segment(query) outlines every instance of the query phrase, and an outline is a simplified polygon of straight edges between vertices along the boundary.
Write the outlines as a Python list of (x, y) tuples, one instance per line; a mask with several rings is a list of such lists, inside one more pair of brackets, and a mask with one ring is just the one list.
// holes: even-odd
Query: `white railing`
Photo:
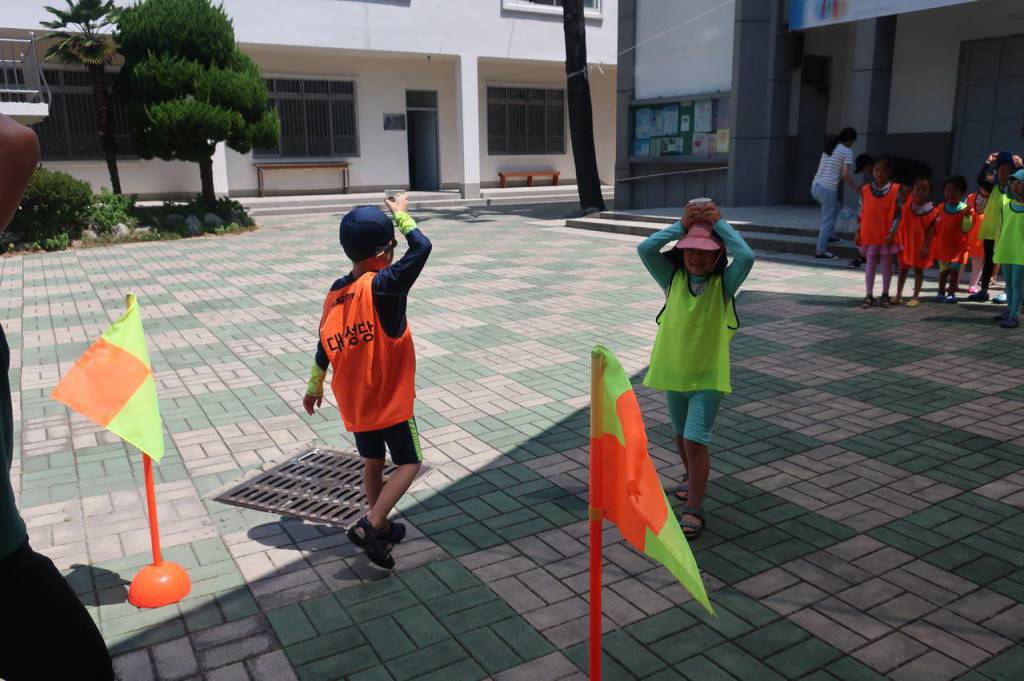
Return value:
[(8, 102), (32, 104), (49, 104), (50, 95), (37, 54), (34, 33), (27, 39), (0, 38), (0, 102)]

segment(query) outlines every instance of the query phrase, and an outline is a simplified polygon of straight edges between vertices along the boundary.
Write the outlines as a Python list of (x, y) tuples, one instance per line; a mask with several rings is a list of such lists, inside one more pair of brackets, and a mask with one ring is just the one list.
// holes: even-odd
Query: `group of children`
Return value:
[[(989, 156), (978, 178), (978, 191), (968, 194), (967, 180), (958, 174), (943, 181), (941, 205), (934, 205), (930, 200), (933, 190), (931, 179), (919, 177), (908, 187), (892, 181), (893, 162), (883, 157), (870, 164), (871, 181), (862, 187), (860, 220), (855, 240), (865, 261), (866, 294), (861, 308), (904, 304), (904, 289), (909, 273), (914, 272), (913, 294), (906, 302), (907, 307), (919, 306), (925, 271), (937, 262), (939, 270), (937, 302), (957, 303), (963, 270), (971, 264), (970, 301), (987, 301), (990, 280), (998, 267), (1002, 267), (1006, 284), (1006, 294), (995, 302), (1007, 301), (1007, 309), (995, 318), (1005, 328), (1018, 328), (1021, 297), (1021, 275), (1024, 271), (1024, 171), (1021, 159), (1010, 152), (998, 152)], [(894, 264), (899, 267), (896, 298), (889, 297)], [(876, 302), (874, 284), (879, 268), (882, 275), (882, 295)]]

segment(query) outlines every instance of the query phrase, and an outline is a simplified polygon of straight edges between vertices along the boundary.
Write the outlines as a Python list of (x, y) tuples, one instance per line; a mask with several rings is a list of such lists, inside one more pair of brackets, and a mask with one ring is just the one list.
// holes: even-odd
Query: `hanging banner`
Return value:
[(790, 30), (798, 30), (885, 16), (900, 14), (972, 2), (976, 0), (790, 0), (790, 14), (789, 18)]

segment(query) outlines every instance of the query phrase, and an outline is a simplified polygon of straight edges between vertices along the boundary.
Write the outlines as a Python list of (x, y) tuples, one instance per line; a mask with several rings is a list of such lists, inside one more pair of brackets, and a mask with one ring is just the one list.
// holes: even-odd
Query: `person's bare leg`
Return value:
[(401, 498), (408, 490), (421, 468), (421, 464), (417, 463), (399, 465), (380, 490), (379, 494), (368, 516), (371, 523), (375, 529), (383, 531), (388, 527), (387, 517)]
[(924, 276), (924, 272), (923, 268), (915, 268), (914, 296), (915, 299), (919, 298), (923, 286)]
[(905, 285), (909, 271), (908, 267), (901, 266), (899, 270), (898, 281), (897, 295), (897, 299), (902, 299)]
[[(687, 477), (689, 481), (689, 467), (686, 450), (685, 441), (683, 437), (679, 435), (675, 435), (675, 440), (678, 452), (683, 465), (684, 471)], [(681, 490), (676, 493), (676, 497), (684, 500), (688, 497), (688, 493), (680, 495)]]
[(959, 267), (961, 268), (951, 269), (949, 285), (949, 294), (954, 295), (959, 291), (959, 287), (963, 266)]
[[(710, 470), (709, 452), (707, 445), (684, 439), (689, 479), (689, 496), (687, 502), (688, 507), (699, 509), (702, 507), (703, 499), (706, 493)], [(692, 523), (700, 524), (700, 519), (690, 515), (685, 515), (682, 517)]]
[(369, 508), (372, 509), (376, 504), (384, 484), (383, 477), (383, 471), (385, 467), (385, 461), (382, 457), (381, 459), (364, 459), (364, 469), (363, 473), (364, 483), (364, 488)]
[(944, 270), (940, 270), (938, 282), (938, 294), (941, 296), (945, 296), (946, 288), (946, 284), (948, 277), (949, 270), (948, 269)]

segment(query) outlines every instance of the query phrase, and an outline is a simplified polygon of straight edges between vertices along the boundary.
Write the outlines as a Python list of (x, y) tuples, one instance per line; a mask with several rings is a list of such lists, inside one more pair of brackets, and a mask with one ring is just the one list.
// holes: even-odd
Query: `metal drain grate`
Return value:
[[(323, 448), (315, 448), (298, 455), (281, 464), (265, 470), (215, 496), (216, 501), (241, 507), (270, 512), (347, 528), (368, 511), (363, 486), (363, 465), (361, 457), (355, 451), (342, 451)], [(384, 471), (385, 477), (395, 470), (395, 466), (387, 465)]]

